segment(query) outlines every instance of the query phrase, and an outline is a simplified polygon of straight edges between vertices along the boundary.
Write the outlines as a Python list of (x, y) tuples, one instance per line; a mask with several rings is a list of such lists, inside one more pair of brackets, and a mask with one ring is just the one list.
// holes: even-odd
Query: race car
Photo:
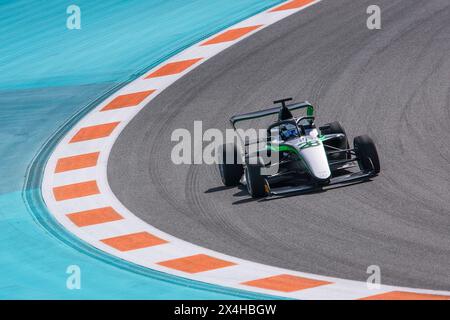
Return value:
[[(277, 116), (276, 121), (267, 126), (267, 135), (261, 140), (252, 141), (247, 137), (239, 136), (239, 143), (224, 144), (218, 152), (219, 158), (218, 166), (222, 181), (225, 186), (232, 186), (245, 185), (250, 195), (254, 198), (259, 198), (275, 195), (279, 196), (294, 193), (308, 192), (331, 185), (368, 180), (380, 173), (380, 162), (376, 147), (372, 139), (367, 134), (355, 137), (351, 148), (345, 131), (338, 121), (326, 124), (317, 128), (315, 124), (314, 108), (309, 102), (289, 103), (294, 99), (286, 98), (274, 102), (278, 106), (255, 112), (233, 116), (230, 121), (236, 133), (240, 132), (236, 126), (241, 122), (273, 116)], [(294, 117), (292, 112), (296, 110), (306, 110), (306, 116)], [(259, 146), (255, 149), (250, 147), (254, 144)]]

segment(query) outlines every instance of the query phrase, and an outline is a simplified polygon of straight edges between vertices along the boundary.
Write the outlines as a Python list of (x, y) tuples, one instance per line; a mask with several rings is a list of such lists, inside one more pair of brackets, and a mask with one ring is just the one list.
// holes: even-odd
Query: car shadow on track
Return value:
[[(258, 201), (262, 200), (260, 199), (255, 199), (249, 196), (247, 189), (244, 185), (238, 185), (237, 188), (239, 191), (233, 194), (233, 197), (246, 197), (243, 199), (241, 199), (232, 203), (233, 205), (236, 204), (241, 204)], [(218, 187), (214, 187), (207, 190), (203, 192), (206, 194), (219, 192), (227, 190), (236, 189), (236, 187), (219, 186)]]
[(221, 186), (217, 186), (219, 187), (214, 187), (209, 189), (204, 192), (206, 194), (218, 192), (226, 190), (229, 190), (234, 188), (236, 187)]

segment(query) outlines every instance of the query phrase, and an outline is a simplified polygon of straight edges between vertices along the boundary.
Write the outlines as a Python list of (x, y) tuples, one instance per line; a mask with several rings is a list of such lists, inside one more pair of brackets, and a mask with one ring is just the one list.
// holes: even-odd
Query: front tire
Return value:
[(260, 198), (268, 196), (270, 191), (268, 183), (266, 179), (261, 174), (261, 165), (252, 165), (248, 164), (245, 170), (245, 173), (247, 189), (250, 195), (254, 198)]
[(244, 168), (240, 158), (240, 153), (237, 148), (235, 144), (227, 144), (222, 146), (219, 150), (219, 162), (218, 166), (221, 179), (224, 185), (230, 187), (239, 185), (241, 177), (242, 177), (244, 172)]
[(380, 171), (380, 163), (379, 158), (376, 147), (373, 141), (370, 137), (366, 135), (362, 135), (354, 138), (354, 147), (360, 169), (365, 172), (369, 172), (371, 171), (377, 175)]

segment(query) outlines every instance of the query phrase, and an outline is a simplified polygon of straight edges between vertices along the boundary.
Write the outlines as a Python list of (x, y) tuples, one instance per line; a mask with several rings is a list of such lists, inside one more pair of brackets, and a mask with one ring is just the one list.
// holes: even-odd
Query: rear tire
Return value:
[[(219, 171), (222, 181), (225, 186), (237, 186), (240, 182), (240, 180), (244, 172), (244, 168), (240, 158), (240, 153), (237, 148), (235, 144), (225, 144), (227, 145), (222, 145), (218, 152), (219, 154), (219, 161), (218, 168), (219, 166)], [(232, 162), (229, 161), (232, 160)]]
[[(346, 133), (344, 129), (339, 122), (335, 121), (324, 126), (325, 128), (321, 129), (321, 134), (325, 135), (326, 134), (343, 134), (346, 136), (338, 140), (337, 138), (330, 141), (325, 141), (324, 144), (335, 148), (344, 149), (349, 149), (349, 144), (348, 139)], [(348, 153), (337, 153), (328, 155), (328, 159), (333, 161), (349, 159), (351, 155)]]
[(269, 186), (267, 180), (261, 174), (261, 165), (252, 165), (248, 164), (245, 170), (247, 189), (250, 195), (254, 198), (260, 198), (265, 197), (269, 195)]
[(371, 171), (377, 175), (380, 171), (380, 163), (379, 158), (376, 147), (373, 141), (370, 137), (366, 135), (362, 135), (354, 138), (354, 147), (360, 169), (365, 172), (369, 172)]

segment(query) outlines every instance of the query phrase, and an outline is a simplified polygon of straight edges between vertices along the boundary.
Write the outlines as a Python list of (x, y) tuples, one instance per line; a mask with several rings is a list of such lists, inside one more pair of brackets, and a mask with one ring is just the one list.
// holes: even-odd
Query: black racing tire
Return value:
[(372, 172), (377, 175), (380, 171), (380, 163), (378, 153), (375, 145), (373, 141), (370, 137), (366, 135), (361, 135), (363, 136), (358, 136), (354, 138), (354, 147), (360, 169), (365, 172)]
[[(218, 168), (219, 166), (219, 171), (223, 184), (230, 187), (239, 185), (240, 180), (244, 173), (244, 169), (238, 149), (235, 144), (227, 144), (221, 146), (218, 151), (219, 159)], [(233, 155), (233, 157), (230, 156)]]
[(250, 195), (254, 198), (261, 198), (265, 197), (269, 195), (269, 186), (267, 181), (263, 175), (261, 175), (261, 165), (254, 165), (248, 164), (245, 169), (245, 175), (246, 179), (247, 189)]
[[(338, 121), (330, 123), (321, 128), (321, 134), (325, 135), (326, 134), (338, 134), (340, 133), (346, 136), (338, 140), (337, 138), (329, 141), (324, 142), (324, 144), (335, 148), (344, 149), (349, 149), (349, 144), (348, 139), (346, 133), (344, 129)], [(337, 153), (328, 155), (328, 159), (333, 161), (344, 160), (348, 159), (352, 156), (348, 152), (346, 153)]]

